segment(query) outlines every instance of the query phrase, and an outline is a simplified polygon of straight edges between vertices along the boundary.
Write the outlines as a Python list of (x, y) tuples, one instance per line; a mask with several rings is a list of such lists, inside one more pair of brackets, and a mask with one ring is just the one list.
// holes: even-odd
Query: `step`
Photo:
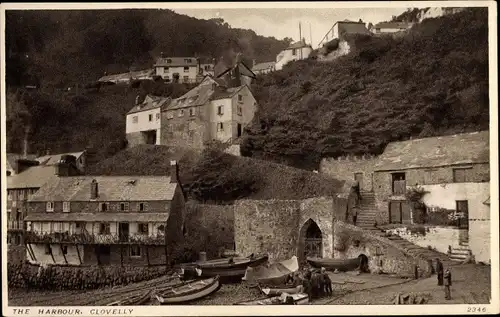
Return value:
[(459, 254), (461, 254), (468, 255), (470, 250), (468, 249), (462, 249), (452, 248), (452, 253)]

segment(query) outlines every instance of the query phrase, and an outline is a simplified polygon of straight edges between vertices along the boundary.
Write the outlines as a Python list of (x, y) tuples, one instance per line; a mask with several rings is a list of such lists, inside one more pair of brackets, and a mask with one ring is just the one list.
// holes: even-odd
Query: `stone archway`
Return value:
[(307, 257), (323, 257), (323, 235), (321, 230), (315, 221), (311, 219), (308, 219), (301, 228), (300, 233), (300, 242), (298, 255), (300, 263), (305, 263)]

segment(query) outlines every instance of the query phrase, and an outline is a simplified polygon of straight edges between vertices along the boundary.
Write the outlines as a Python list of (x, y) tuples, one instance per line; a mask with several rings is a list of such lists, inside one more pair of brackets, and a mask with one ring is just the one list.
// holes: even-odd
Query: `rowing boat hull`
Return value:
[(267, 298), (236, 303), (233, 305), (261, 306), (259, 305), (285, 305), (285, 300), (286, 296), (292, 296), (294, 300), (294, 305), (305, 305), (309, 303), (309, 298), (307, 294), (290, 294), (284, 293), (280, 296), (269, 297)]
[(229, 259), (226, 258), (222, 259), (218, 259), (202, 262), (196, 263), (198, 268), (205, 270), (230, 270), (241, 269), (245, 270), (247, 267), (251, 267), (260, 265), (268, 261), (268, 255), (256, 258), (252, 259), (248, 258), (233, 258), (234, 263), (229, 263)]
[(265, 266), (251, 267), (247, 268), (245, 275), (242, 280), (252, 284), (253, 283), (257, 283), (263, 285), (285, 285), (287, 279), (289, 274), (296, 272), (299, 268), (297, 256), (293, 256), (292, 258), (284, 261)]
[[(176, 287), (175, 286), (170, 290), (166, 291), (165, 294), (155, 294), (155, 297), (160, 304), (172, 304), (183, 303), (193, 301), (207, 296), (219, 290), (221, 286), (218, 276), (214, 278), (187, 283), (185, 283)], [(183, 288), (187, 290), (178, 292), (175, 291), (176, 288), (179, 289)], [(198, 287), (202, 284), (199, 283), (205, 283), (203, 287)], [(196, 285), (191, 287), (190, 285)]]
[(350, 271), (355, 270), (360, 267), (361, 258), (341, 259), (333, 259), (325, 258), (327, 259), (317, 258), (307, 258), (307, 261), (314, 267), (318, 268), (323, 267), (328, 270)]
[(291, 294), (299, 294), (302, 288), (298, 286), (294, 288), (278, 288), (270, 287), (260, 288), (261, 292), (270, 297), (277, 296), (278, 296), (284, 293)]

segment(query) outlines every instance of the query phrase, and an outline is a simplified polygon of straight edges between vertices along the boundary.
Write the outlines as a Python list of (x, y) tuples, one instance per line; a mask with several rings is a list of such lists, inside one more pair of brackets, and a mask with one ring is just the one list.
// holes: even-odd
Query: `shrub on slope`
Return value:
[(280, 71), (263, 76), (252, 87), (259, 104), (259, 109), (242, 143), (242, 153), (246, 156), (269, 159), (308, 169), (316, 168), (321, 157), (368, 153), (379, 154), (389, 142), (407, 139), (411, 137), (440, 135), (488, 129), (489, 122), (488, 73), (488, 31), (487, 8), (473, 8), (453, 15), (424, 20), (421, 24), (415, 26), (407, 36), (399, 39), (384, 37), (355, 36), (351, 41), (354, 48), (351, 53), (332, 62), (318, 62), (309, 60), (292, 63)]

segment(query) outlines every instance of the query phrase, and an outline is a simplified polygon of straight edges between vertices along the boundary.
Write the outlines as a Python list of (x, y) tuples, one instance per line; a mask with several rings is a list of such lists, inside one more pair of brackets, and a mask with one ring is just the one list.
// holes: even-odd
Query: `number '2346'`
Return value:
[(468, 313), (485, 313), (486, 311), (486, 307), (468, 307), (467, 310)]

